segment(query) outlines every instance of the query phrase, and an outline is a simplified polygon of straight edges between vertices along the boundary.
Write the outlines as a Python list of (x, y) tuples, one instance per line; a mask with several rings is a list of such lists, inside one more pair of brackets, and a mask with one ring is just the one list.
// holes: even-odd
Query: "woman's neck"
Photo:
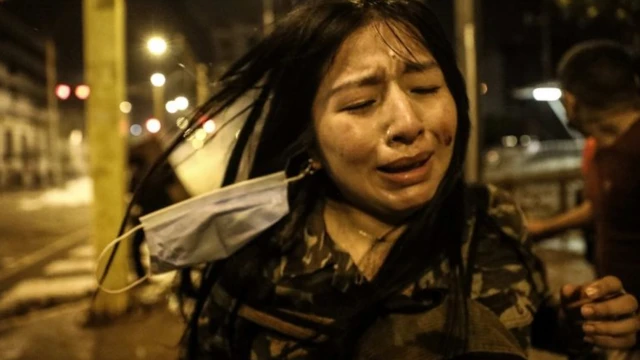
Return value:
[[(329, 218), (333, 224), (333, 228), (341, 233), (359, 234), (360, 237), (369, 238), (368, 241), (387, 240), (392, 240), (387, 238), (397, 238), (406, 227), (403, 222), (395, 221), (385, 221), (343, 200), (330, 198), (327, 199), (324, 213), (325, 219)], [(385, 239), (380, 238), (385, 237)]]

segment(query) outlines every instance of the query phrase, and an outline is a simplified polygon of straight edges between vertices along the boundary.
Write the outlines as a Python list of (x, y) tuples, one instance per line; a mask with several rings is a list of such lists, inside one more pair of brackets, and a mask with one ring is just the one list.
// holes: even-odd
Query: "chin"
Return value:
[(400, 213), (413, 212), (423, 207), (431, 201), (435, 195), (437, 187), (427, 183), (401, 190), (393, 194), (390, 194), (388, 206), (392, 211)]

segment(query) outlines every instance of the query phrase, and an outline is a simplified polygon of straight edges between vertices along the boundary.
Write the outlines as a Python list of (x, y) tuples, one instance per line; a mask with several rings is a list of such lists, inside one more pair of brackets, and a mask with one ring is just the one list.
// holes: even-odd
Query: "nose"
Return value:
[(410, 100), (403, 96), (399, 96), (391, 102), (395, 104), (392, 108), (390, 114), (390, 122), (386, 132), (386, 141), (389, 146), (394, 147), (394, 146), (411, 145), (425, 133), (425, 126), (411, 104)]

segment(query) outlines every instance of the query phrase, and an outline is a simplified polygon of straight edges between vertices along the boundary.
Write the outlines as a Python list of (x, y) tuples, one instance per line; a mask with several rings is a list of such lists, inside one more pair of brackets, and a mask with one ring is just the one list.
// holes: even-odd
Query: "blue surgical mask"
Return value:
[(140, 218), (140, 225), (115, 240), (105, 248), (99, 258), (103, 257), (115, 244), (127, 238), (140, 229), (144, 230), (150, 254), (150, 274), (123, 289), (117, 290), (101, 289), (109, 293), (117, 293), (127, 291), (142, 282), (152, 274), (157, 274), (195, 265), (223, 259), (228, 257), (250, 242), (289, 213), (288, 192), (288, 183), (298, 180), (313, 172), (310, 167), (300, 175), (287, 179), (283, 172), (244, 181), (203, 194), (149, 214)]

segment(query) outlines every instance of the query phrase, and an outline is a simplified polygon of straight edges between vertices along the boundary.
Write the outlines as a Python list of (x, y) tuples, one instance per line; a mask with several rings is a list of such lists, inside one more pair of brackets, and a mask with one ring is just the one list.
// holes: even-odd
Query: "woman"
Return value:
[[(285, 170), (290, 177), (304, 170), (302, 178), (288, 187), (288, 214), (228, 259), (210, 263), (203, 272), (184, 342), (184, 358), (247, 359), (431, 359), (464, 356), (480, 358), (525, 358), (535, 314), (549, 303), (543, 276), (524, 232), (521, 214), (509, 197), (493, 188), (468, 189), (460, 176), (470, 129), (464, 83), (451, 48), (434, 14), (418, 0), (336, 0), (306, 4), (291, 12), (267, 38), (234, 64), (222, 80), (221, 89), (193, 119), (203, 121), (222, 111), (251, 91), (258, 92), (226, 168), (224, 185)], [(586, 317), (584, 343), (621, 348), (634, 344), (638, 326), (635, 298), (624, 294), (616, 278), (604, 278), (584, 288), (566, 286), (565, 298), (575, 297), (588, 304), (573, 306)], [(574, 339), (558, 337), (566, 328), (542, 328), (548, 339)], [(577, 328), (575, 344), (581, 349), (584, 334)], [(563, 324), (572, 324), (571, 310), (562, 313)], [(266, 207), (252, 216), (259, 219)]]

